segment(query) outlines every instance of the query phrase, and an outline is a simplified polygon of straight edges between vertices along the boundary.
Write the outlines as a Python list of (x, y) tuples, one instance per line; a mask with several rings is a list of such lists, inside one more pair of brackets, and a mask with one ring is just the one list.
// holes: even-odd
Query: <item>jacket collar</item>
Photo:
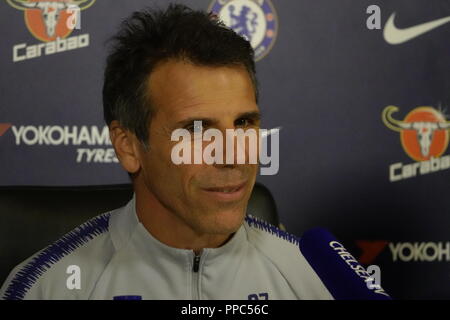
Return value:
[[(126, 248), (130, 249), (130, 245), (135, 249), (139, 250), (143, 254), (147, 253), (152, 256), (157, 257), (160, 259), (180, 260), (180, 262), (188, 261), (192, 261), (195, 255), (193, 250), (186, 249), (182, 249), (171, 247), (159, 241), (151, 235), (139, 220), (136, 213), (135, 200), (135, 194), (126, 206), (118, 209), (112, 215), (110, 219), (110, 232), (112, 241), (116, 251)], [(211, 262), (217, 258), (236, 254), (240, 250), (247, 245), (247, 233), (243, 224), (227, 243), (220, 247), (216, 248), (204, 248), (201, 253), (201, 259)]]

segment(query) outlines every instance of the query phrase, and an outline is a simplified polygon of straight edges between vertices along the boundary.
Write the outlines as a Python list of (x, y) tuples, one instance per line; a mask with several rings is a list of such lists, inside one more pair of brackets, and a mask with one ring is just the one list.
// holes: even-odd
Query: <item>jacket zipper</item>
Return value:
[(192, 268), (193, 273), (192, 282), (192, 296), (193, 300), (198, 300), (199, 298), (198, 282), (199, 278), (199, 272), (200, 259), (200, 255), (195, 255), (194, 257), (193, 266), (193, 270)]
[(195, 255), (194, 257), (193, 272), (198, 272), (199, 270), (200, 257), (199, 255)]

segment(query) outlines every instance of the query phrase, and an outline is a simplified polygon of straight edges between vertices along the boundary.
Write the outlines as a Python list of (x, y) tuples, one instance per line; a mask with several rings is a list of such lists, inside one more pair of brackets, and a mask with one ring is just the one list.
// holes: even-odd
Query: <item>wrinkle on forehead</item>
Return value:
[(240, 66), (220, 67), (198, 66), (185, 61), (171, 60), (158, 66), (151, 74), (148, 83), (148, 87), (152, 101), (156, 104), (156, 108), (160, 107), (165, 108), (167, 112), (189, 112), (197, 108), (202, 109), (202, 106), (220, 105), (224, 106), (241, 101), (247, 104), (250, 102), (256, 103), (254, 95), (253, 85), (249, 76), (245, 68)]

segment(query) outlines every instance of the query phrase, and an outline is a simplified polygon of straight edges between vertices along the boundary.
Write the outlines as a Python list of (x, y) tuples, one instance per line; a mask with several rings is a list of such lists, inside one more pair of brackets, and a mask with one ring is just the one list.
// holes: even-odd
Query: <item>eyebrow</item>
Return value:
[[(184, 119), (176, 123), (176, 127), (183, 127), (194, 122), (195, 121), (202, 121), (202, 125), (208, 126), (212, 126), (218, 123), (219, 121), (218, 119), (212, 118), (192, 117), (188, 117), (190, 118)], [(251, 111), (249, 112), (244, 112), (239, 114), (236, 118), (236, 120), (242, 118), (246, 118), (250, 119), (254, 121), (259, 121), (261, 118), (261, 113), (258, 111)]]
[(241, 114), (237, 117), (237, 119), (242, 118), (248, 118), (255, 121), (259, 121), (261, 118), (261, 113), (258, 111), (253, 111), (249, 112), (245, 112)]

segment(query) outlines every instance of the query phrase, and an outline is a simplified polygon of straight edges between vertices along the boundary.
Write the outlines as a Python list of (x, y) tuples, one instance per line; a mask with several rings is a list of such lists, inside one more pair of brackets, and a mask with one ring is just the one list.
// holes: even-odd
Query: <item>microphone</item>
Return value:
[(315, 228), (305, 232), (300, 239), (300, 251), (320, 278), (327, 289), (336, 300), (391, 300), (391, 297), (382, 289), (380, 285), (374, 284), (374, 279), (358, 262), (330, 232), (322, 228)]

